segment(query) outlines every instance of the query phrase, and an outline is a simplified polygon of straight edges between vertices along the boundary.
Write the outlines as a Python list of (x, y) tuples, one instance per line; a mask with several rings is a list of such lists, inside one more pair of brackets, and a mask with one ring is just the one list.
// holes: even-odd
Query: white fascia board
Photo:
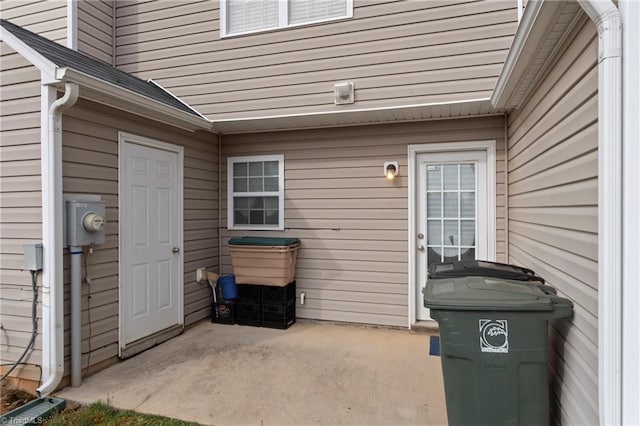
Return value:
[(505, 108), (510, 107), (509, 100), (518, 86), (521, 78), (531, 62), (536, 58), (536, 53), (547, 35), (549, 24), (558, 12), (564, 6), (564, 2), (556, 1), (530, 0), (527, 4), (526, 8), (518, 27), (503, 67), (491, 97), (491, 105), (495, 108)]
[[(67, 81), (77, 83), (84, 89), (88, 89), (93, 92), (107, 97), (96, 96), (95, 99), (84, 90), (83, 93), (87, 94), (89, 99), (121, 109), (123, 108), (123, 104), (127, 102), (146, 111), (146, 114), (141, 114), (155, 120), (159, 120), (191, 131), (200, 130), (212, 131), (212, 123), (208, 120), (183, 111), (129, 90), (90, 76), (86, 74), (70, 68), (65, 67), (57, 69), (56, 78), (61, 81)], [(140, 109), (130, 109), (129, 111), (140, 115)], [(113, 102), (108, 102), (108, 98), (112, 98)]]
[(57, 66), (17, 37), (13, 33), (0, 26), (0, 35), (2, 40), (14, 50), (41, 71), (43, 84), (49, 84), (59, 81), (55, 79)]

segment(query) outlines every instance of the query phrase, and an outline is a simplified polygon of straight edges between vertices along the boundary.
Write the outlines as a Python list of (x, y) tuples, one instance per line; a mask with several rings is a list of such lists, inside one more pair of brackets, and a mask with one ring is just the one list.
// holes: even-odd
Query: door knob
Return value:
[(423, 245), (418, 245), (417, 250), (418, 248), (418, 251), (424, 252), (425, 249)]
[(173, 253), (180, 253), (180, 248), (176, 247), (173, 247), (172, 250)]

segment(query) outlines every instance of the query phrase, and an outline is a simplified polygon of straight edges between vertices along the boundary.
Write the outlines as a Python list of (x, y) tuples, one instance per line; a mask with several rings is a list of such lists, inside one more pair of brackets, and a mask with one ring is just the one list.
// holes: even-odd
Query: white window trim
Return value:
[[(258, 156), (239, 156), (227, 158), (227, 228), (231, 230), (284, 230), (284, 155), (260, 155)], [(279, 221), (278, 225), (234, 225), (233, 214), (234, 209), (233, 198), (235, 194), (233, 190), (233, 164), (236, 162), (265, 162), (268, 161), (278, 161), (279, 165), (278, 179), (279, 215)], [(264, 196), (265, 192), (246, 192), (242, 195), (249, 196)]]
[(220, 4), (220, 38), (225, 38), (251, 34), (278, 30), (287, 28), (291, 28), (311, 25), (353, 18), (353, 0), (346, 0), (346, 15), (344, 16), (327, 18), (316, 20), (292, 24), (288, 23), (288, 0), (279, 0), (279, 22), (277, 27), (273, 27), (261, 29), (246, 31), (232, 33), (228, 33), (227, 28), (227, 0), (219, 0)]

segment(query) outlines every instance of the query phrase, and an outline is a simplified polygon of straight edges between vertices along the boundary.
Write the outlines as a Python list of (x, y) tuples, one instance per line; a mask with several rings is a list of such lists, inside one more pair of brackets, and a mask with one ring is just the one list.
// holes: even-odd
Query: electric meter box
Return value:
[(85, 246), (93, 244), (103, 244), (105, 241), (105, 230), (106, 226), (105, 213), (105, 205), (103, 201), (90, 201), (66, 200), (66, 225), (67, 236), (66, 241), (69, 246)]

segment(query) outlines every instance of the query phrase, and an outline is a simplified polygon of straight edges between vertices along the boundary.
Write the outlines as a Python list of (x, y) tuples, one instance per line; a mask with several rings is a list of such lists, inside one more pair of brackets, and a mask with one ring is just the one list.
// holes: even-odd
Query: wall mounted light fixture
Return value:
[(397, 176), (399, 171), (399, 167), (398, 162), (394, 161), (392, 162), (385, 162), (384, 165), (384, 174), (387, 179), (391, 181)]

